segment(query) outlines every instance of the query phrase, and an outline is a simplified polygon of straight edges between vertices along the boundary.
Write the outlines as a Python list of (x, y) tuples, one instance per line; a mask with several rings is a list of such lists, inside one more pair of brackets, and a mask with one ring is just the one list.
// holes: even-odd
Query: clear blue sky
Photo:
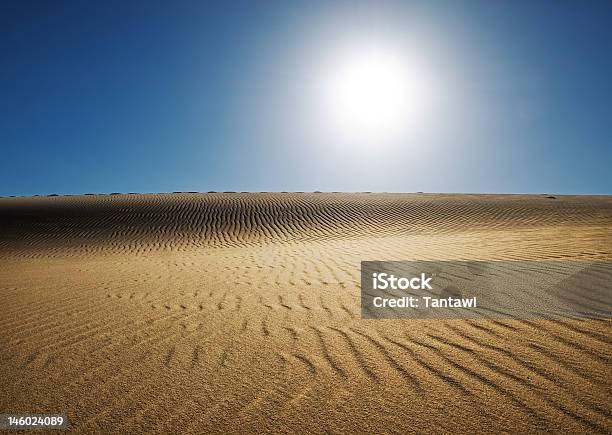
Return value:
[[(7, 0), (0, 2), (0, 195), (130, 192), (205, 191), (391, 191), (612, 194), (612, 1), (431, 1), (413, 2), (247, 1), (243, 2), (165, 1), (53, 1)], [(327, 133), (316, 115), (315, 90), (322, 59), (343, 58), (341, 41), (358, 41), (365, 35), (415, 49), (427, 62), (426, 76), (431, 76), (441, 102), (423, 132), (407, 132), (392, 145), (372, 143), (352, 146)]]

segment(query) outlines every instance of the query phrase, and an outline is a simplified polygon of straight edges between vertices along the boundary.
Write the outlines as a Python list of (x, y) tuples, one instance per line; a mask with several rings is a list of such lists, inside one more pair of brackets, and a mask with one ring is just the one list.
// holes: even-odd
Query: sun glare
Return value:
[(409, 126), (417, 124), (423, 116), (427, 105), (427, 84), (424, 78), (408, 60), (392, 50), (368, 49), (344, 54), (337, 57), (327, 72), (324, 83), (325, 116), (332, 127), (345, 137), (381, 140), (398, 136)]

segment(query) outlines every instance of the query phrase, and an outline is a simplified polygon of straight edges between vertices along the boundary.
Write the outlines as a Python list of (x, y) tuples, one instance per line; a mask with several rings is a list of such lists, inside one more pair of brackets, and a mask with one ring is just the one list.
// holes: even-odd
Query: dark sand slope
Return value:
[(359, 194), (234, 194), (230, 193), (0, 198), (0, 413), (68, 413), (74, 431), (91, 432), (312, 432), (446, 432), (517, 431), (612, 432), (611, 386), (612, 324), (609, 320), (535, 321), (486, 320), (404, 321), (361, 320), (359, 306), (359, 262), (363, 260), (458, 259), (503, 260), (612, 260), (612, 197), (603, 197)]

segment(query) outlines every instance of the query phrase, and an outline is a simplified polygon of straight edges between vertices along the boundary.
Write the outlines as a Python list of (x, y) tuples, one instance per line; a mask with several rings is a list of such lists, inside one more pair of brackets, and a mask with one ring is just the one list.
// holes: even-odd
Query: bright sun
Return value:
[(426, 82), (402, 56), (389, 50), (369, 49), (338, 56), (329, 69), (324, 85), (324, 96), (326, 116), (332, 127), (345, 137), (381, 140), (397, 136), (409, 126), (414, 124), (423, 116), (427, 102)]

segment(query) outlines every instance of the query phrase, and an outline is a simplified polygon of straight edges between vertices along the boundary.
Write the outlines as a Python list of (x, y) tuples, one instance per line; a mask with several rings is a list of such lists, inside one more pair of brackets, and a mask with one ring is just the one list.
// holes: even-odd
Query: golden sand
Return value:
[(610, 320), (532, 321), (506, 320), (361, 320), (359, 296), (359, 266), (361, 260), (612, 260), (612, 197), (559, 197), (507, 195), (186, 193), (175, 194), (0, 198), (0, 413), (66, 413), (74, 432), (238, 433), (247, 432), (348, 433), (528, 431), (611, 432), (612, 342)]

